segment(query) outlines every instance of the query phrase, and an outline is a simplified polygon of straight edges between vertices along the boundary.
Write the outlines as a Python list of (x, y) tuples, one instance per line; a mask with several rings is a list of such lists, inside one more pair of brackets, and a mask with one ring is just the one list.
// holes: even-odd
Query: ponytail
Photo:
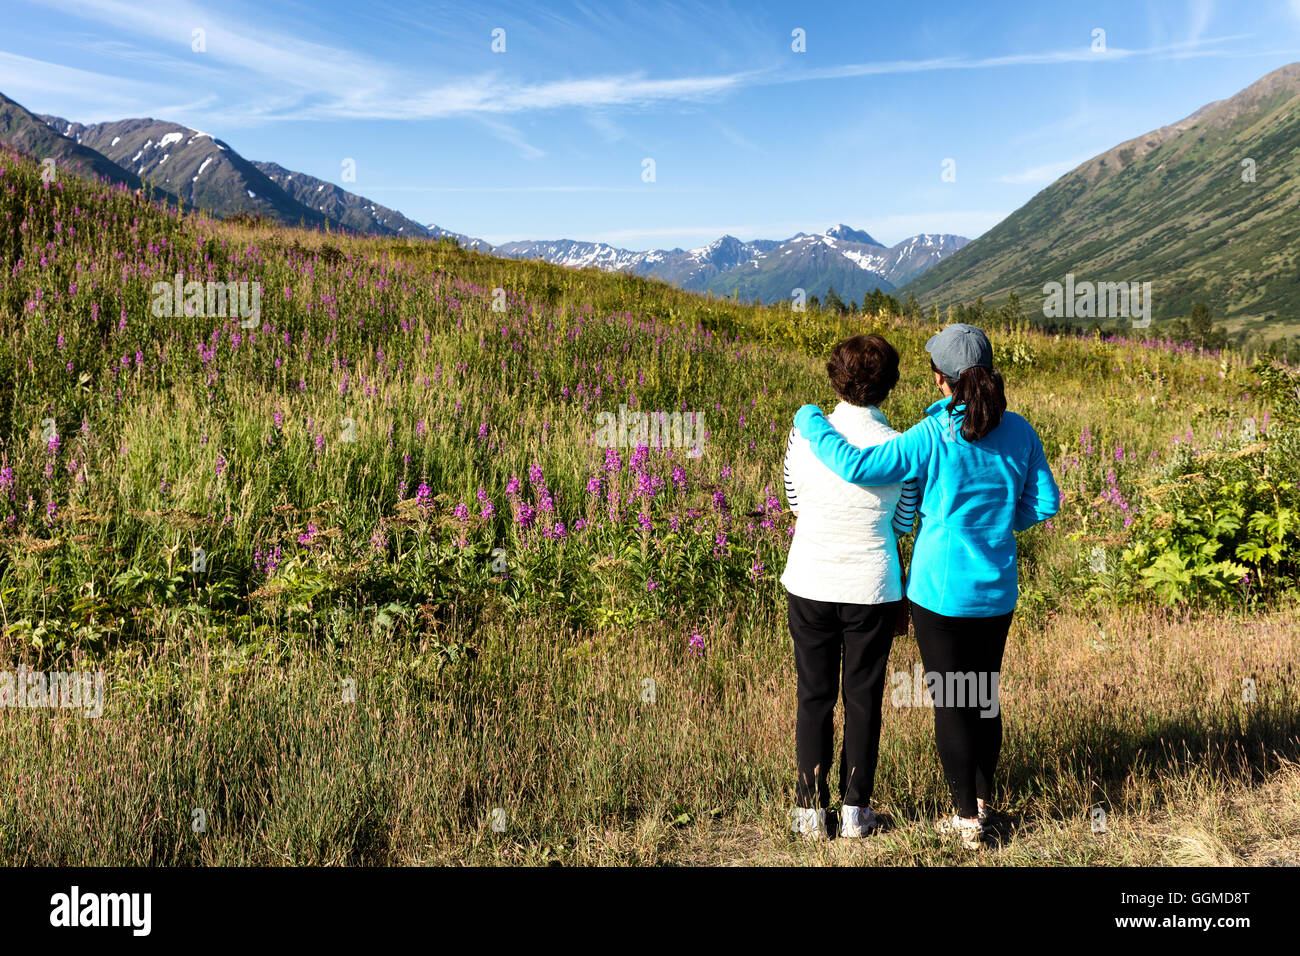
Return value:
[(970, 443), (984, 437), (997, 427), (1007, 406), (1002, 376), (997, 371), (979, 366), (970, 366), (955, 381), (944, 374), (944, 378), (952, 392), (951, 408), (965, 407), (960, 414), (962, 437)]

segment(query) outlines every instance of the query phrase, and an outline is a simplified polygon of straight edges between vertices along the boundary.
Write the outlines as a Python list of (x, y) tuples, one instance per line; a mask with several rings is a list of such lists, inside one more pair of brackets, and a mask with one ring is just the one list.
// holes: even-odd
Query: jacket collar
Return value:
[(960, 444), (969, 444), (961, 433), (960, 424), (966, 404), (952, 406), (953, 397), (949, 396), (934, 403), (925, 410), (927, 416), (941, 419), (939, 427), (944, 441), (954, 441)]
[(950, 396), (935, 402), (926, 409), (925, 414), (929, 416), (933, 416), (938, 414), (947, 408), (952, 401), (952, 397)]
[(882, 424), (888, 424), (887, 417), (875, 406), (856, 406), (841, 400), (830, 414), (842, 417), (856, 417), (860, 419), (871, 419)]
[(965, 407), (965, 404), (950, 407), (954, 397), (949, 396), (934, 403), (925, 410), (925, 414), (931, 416), (937, 415), (946, 410), (956, 417), (960, 417), (960, 414)]

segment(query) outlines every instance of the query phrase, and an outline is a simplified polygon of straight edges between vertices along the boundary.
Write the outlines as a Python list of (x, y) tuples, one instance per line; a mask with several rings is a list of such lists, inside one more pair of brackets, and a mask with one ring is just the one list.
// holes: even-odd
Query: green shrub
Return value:
[(1253, 421), (1223, 447), (1199, 454), (1181, 454), (1163, 470), (1158, 484), (1148, 490), (1124, 562), (1138, 574), (1141, 584), (1163, 603), (1172, 604), (1200, 599), (1239, 601), (1260, 595), (1272, 596), (1295, 587), (1300, 567), (1300, 398), (1295, 386), (1299, 377), (1279, 366), (1260, 364), (1252, 369), (1276, 412), (1269, 429), (1256, 433)]

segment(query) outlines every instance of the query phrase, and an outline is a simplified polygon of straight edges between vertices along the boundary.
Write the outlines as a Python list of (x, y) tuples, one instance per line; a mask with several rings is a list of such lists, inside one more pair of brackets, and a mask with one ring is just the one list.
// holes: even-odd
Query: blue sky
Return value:
[[(727, 232), (743, 239), (779, 238), (845, 221), (890, 245), (918, 232), (982, 233), (1072, 166), (1124, 140), (1172, 122), (1300, 57), (1300, 0), (1174, 0), (1142, 2), (708, 3), (626, 3), (214, 2), (134, 0), (4, 0), (6, 24), (0, 39), (0, 91), (33, 110), (87, 123), (145, 115), (179, 122), (221, 137), (249, 159), (269, 160), (329, 180), (423, 221), (490, 240), (570, 237), (632, 248), (699, 246)], [(356, 160), (356, 182), (341, 181), (344, 159)], [(806, 53), (791, 50), (794, 29), (805, 31)], [(496, 28), (505, 30), (505, 53), (491, 50)], [(1093, 51), (1095, 29), (1105, 30), (1105, 52)], [(654, 159), (655, 182), (642, 180), (646, 158)], [(942, 179), (946, 159), (954, 160), (955, 182)], [(193, 50), (195, 29), (203, 29), (205, 51)]]

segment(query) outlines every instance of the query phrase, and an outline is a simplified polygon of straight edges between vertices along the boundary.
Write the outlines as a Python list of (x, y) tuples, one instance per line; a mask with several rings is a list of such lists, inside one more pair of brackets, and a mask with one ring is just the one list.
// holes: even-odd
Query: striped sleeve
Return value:
[(797, 493), (792, 480), (790, 469), (790, 454), (797, 432), (794, 428), (789, 434), (783, 466), (785, 493), (788, 506), (793, 513), (798, 514), (798, 506)]
[(902, 493), (895, 510), (892, 523), (894, 531), (898, 534), (904, 534), (912, 532), (920, 495), (918, 484), (915, 479), (907, 479), (902, 484)]

